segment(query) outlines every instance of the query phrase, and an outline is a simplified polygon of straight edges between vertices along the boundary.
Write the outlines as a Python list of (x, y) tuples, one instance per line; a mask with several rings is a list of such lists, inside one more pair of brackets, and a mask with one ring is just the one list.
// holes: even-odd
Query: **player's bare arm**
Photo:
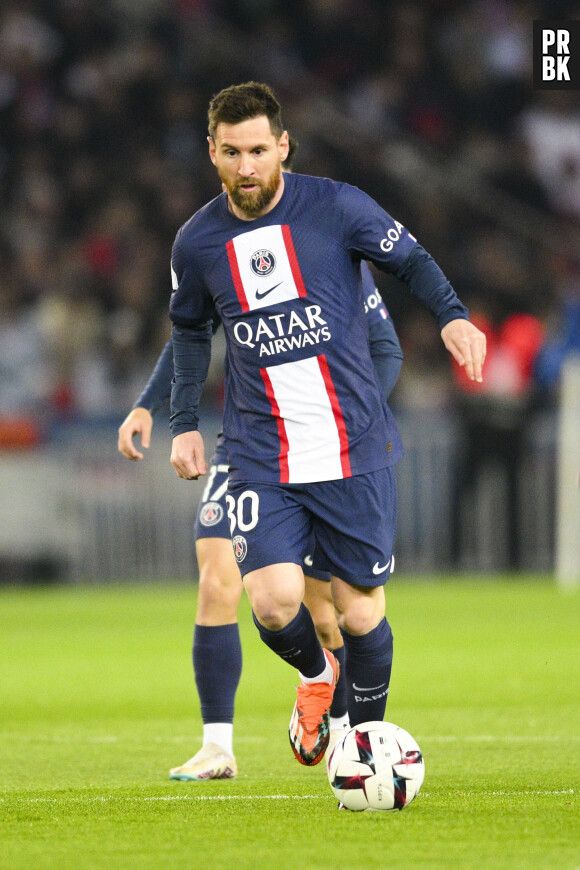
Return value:
[(121, 425), (118, 431), (118, 449), (121, 454), (127, 458), (134, 461), (142, 460), (145, 456), (137, 450), (133, 442), (134, 436), (141, 434), (141, 444), (142, 448), (147, 449), (150, 445), (150, 441), (153, 422), (152, 416), (148, 409), (141, 407), (135, 407), (128, 415)]
[(204, 446), (203, 439), (199, 431), (188, 431), (174, 437), (172, 446), (171, 463), (179, 478), (187, 480), (194, 480), (207, 473), (207, 466), (204, 455)]
[(474, 381), (482, 382), (482, 370), (486, 355), (486, 335), (466, 319), (455, 319), (446, 324), (441, 331), (441, 336), (446, 347), (460, 366), (464, 367), (469, 378)]

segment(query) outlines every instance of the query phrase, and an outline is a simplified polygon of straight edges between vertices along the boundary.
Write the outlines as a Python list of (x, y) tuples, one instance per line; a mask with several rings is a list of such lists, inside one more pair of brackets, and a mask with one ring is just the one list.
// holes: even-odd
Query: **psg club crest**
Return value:
[(260, 277), (265, 277), (271, 274), (276, 267), (276, 260), (273, 253), (265, 249), (260, 249), (251, 256), (251, 268), (254, 274)]
[(202, 525), (209, 527), (217, 525), (222, 519), (224, 512), (222, 507), (219, 503), (210, 501), (203, 506), (200, 512), (200, 521)]
[(247, 553), (247, 543), (245, 538), (241, 535), (237, 535), (232, 539), (232, 543), (235, 557), (237, 562), (240, 563), (243, 561)]

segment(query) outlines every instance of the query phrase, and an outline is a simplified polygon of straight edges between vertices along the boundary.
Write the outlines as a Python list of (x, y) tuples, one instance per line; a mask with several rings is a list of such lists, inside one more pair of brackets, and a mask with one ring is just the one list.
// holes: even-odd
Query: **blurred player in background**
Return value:
[[(182, 780), (203, 780), (213, 778), (230, 778), (236, 775), (237, 768), (233, 750), (233, 726), (235, 697), (242, 670), (242, 655), (237, 618), (237, 611), (243, 588), (239, 569), (233, 553), (226, 504), (228, 460), (221, 434), (209, 467), (207, 482), (198, 507), (195, 531), (196, 552), (199, 568), (199, 591), (193, 645), (194, 674), (200, 700), (203, 725), (203, 744), (201, 750), (183, 765), (170, 771), (170, 778)], [(305, 587), (304, 602), (311, 613), (320, 642), (338, 658), (343, 672), (338, 681), (330, 711), (330, 730), (332, 743), (348, 724), (344, 646), (337, 623), (330, 591), (330, 573), (313, 566), (313, 555), (310, 551), (304, 558)], [(386, 400), (398, 377), (403, 357), (394, 327), (367, 265), (363, 264), (361, 271), (372, 361), (378, 376)], [(149, 447), (154, 415), (169, 399), (173, 377), (173, 347), (171, 339), (162, 352), (147, 385), (119, 430), (118, 450), (129, 459), (139, 460), (144, 457), (133, 445), (133, 437), (140, 434), (142, 447)], [(297, 144), (291, 137), (289, 154), (282, 168), (287, 172), (291, 170)]]
[(253, 82), (224, 89), (211, 100), (209, 112), (209, 154), (227, 191), (199, 210), (178, 232), (171, 254), (174, 286), (169, 313), (173, 322), (174, 381), (171, 400), (172, 464), (180, 478), (196, 479), (207, 471), (197, 413), (211, 353), (212, 320), (219, 315), (227, 338), (224, 438), (229, 462), (227, 504), (233, 546), (262, 641), (301, 674), (288, 733), (295, 758), (306, 765), (319, 764), (329, 743), (329, 712), (340, 668), (335, 656), (321, 646), (304, 598), (303, 557), (315, 532), (315, 564), (330, 568), (332, 596), (346, 650), (347, 696), (350, 725), (384, 717), (392, 660), (392, 632), (386, 619), (384, 587), (390, 573), (396, 517), (396, 482), (393, 466), (402, 454), (399, 434), (372, 367), (361, 293), (361, 260), (366, 259), (403, 280), (437, 317), (445, 345), (473, 379), (480, 380), (485, 353), (485, 336), (469, 322), (467, 312), (438, 266), (407, 230), (360, 190), (330, 180), (281, 172), (289, 147), (278, 101), (267, 86)]

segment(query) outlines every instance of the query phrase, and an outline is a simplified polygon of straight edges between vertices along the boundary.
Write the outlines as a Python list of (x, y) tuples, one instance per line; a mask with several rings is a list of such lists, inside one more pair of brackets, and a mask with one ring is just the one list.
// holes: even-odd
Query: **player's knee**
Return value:
[(199, 595), (202, 596), (207, 600), (215, 600), (219, 598), (225, 593), (227, 593), (227, 584), (217, 571), (211, 569), (201, 570), (199, 581)]
[(206, 568), (200, 572), (198, 598), (199, 606), (207, 608), (217, 608), (237, 611), (242, 589), (241, 578), (236, 577), (234, 583), (230, 577), (212, 568)]
[(250, 600), (253, 611), (260, 624), (271, 631), (277, 631), (283, 628), (295, 617), (301, 602), (288, 598), (276, 598), (266, 593), (252, 596)]
[(259, 623), (270, 631), (278, 631), (285, 627), (291, 620), (294, 614), (292, 614), (289, 619), (287, 612), (282, 608), (273, 606), (252, 608)]
[(337, 614), (337, 620), (339, 628), (353, 635), (364, 635), (373, 629), (381, 620), (384, 616), (384, 607), (381, 612), (369, 602), (364, 600), (359, 602), (354, 603)]
[(340, 629), (354, 635), (362, 635), (366, 634), (378, 625), (385, 616), (385, 600), (384, 587), (358, 587), (342, 583), (336, 587), (334, 601), (337, 621)]

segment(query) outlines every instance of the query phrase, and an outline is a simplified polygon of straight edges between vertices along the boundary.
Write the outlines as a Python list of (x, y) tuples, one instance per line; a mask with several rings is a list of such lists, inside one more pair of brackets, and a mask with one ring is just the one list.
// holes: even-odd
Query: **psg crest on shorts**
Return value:
[(233, 536), (232, 543), (235, 557), (237, 562), (240, 563), (243, 561), (247, 553), (247, 543), (245, 538), (240, 535)]
[(276, 266), (276, 260), (273, 253), (265, 249), (261, 249), (254, 253), (251, 258), (251, 269), (258, 277), (265, 277), (271, 274), (274, 270)]
[(217, 525), (223, 517), (224, 512), (222, 507), (219, 503), (210, 501), (204, 504), (200, 512), (200, 521), (202, 525), (209, 527)]

